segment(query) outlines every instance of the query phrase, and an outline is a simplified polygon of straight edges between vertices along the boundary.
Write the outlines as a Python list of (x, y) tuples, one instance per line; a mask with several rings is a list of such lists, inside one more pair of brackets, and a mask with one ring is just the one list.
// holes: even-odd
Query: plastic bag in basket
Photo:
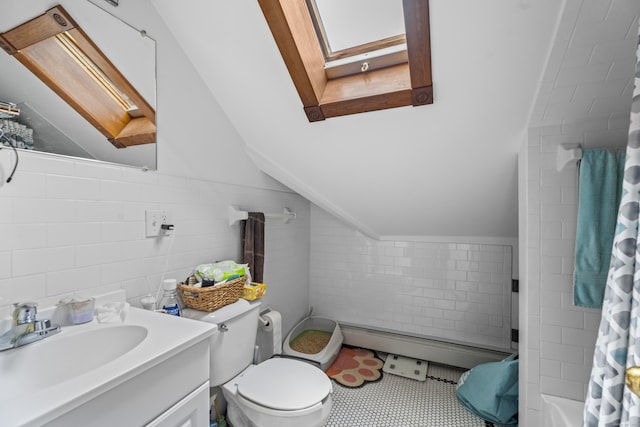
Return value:
[(216, 282), (220, 282), (231, 279), (244, 276), (248, 270), (248, 264), (238, 264), (233, 261), (227, 260), (214, 263), (205, 264), (199, 265), (196, 269), (196, 276), (201, 280), (204, 278), (212, 279)]

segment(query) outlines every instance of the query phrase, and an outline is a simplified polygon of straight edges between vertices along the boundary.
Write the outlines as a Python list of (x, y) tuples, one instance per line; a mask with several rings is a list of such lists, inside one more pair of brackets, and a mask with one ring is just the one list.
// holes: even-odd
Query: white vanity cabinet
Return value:
[(209, 425), (209, 382), (207, 382), (150, 423), (146, 427), (205, 427)]
[(49, 427), (89, 426), (93, 427), (134, 426), (183, 427), (209, 427), (209, 341), (205, 340), (184, 350), (155, 366), (144, 371), (113, 388), (85, 402), (76, 408), (45, 424)]
[(47, 426), (52, 427), (115, 427), (144, 426), (209, 427), (209, 395), (210, 337), (216, 328), (207, 323), (143, 310), (131, 307), (124, 321), (100, 323), (95, 320), (81, 325), (63, 326), (60, 333), (34, 343), (0, 353), (0, 426), (23, 427)]

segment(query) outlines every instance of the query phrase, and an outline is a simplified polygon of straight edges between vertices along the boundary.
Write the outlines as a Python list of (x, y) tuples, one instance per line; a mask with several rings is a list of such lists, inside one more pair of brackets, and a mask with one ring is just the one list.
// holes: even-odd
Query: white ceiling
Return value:
[[(188, 4), (167, 0), (151, 0), (243, 139), (248, 152), (261, 170), (372, 237), (405, 236), (442, 236), (480, 239), (510, 239), (517, 236), (517, 154), (531, 119), (536, 124), (564, 124), (602, 116), (609, 120), (622, 119), (630, 104), (630, 89), (619, 80), (630, 79), (633, 73), (632, 20), (638, 12), (638, 0), (495, 0), (488, 2), (465, 0), (430, 0), (434, 105), (398, 108), (309, 123), (287, 71), (256, 1), (229, 1), (191, 0)], [(604, 65), (589, 64), (592, 57), (605, 61), (613, 48), (616, 54), (603, 76)], [(615, 100), (601, 100), (615, 91)], [(585, 63), (587, 46), (593, 47)]]

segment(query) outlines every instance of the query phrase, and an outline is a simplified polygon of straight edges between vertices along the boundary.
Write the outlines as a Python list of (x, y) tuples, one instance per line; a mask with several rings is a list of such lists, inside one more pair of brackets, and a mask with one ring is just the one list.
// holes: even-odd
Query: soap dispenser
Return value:
[(177, 281), (174, 279), (166, 279), (163, 283), (163, 293), (158, 304), (158, 309), (164, 310), (168, 314), (177, 316), (181, 316), (181, 310), (177, 293)]

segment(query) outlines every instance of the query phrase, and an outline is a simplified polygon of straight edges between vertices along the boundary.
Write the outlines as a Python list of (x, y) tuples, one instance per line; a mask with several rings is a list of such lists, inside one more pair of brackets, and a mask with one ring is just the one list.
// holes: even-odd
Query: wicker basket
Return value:
[(203, 311), (210, 312), (227, 305), (235, 302), (243, 295), (243, 288), (247, 278), (245, 277), (240, 277), (222, 284), (203, 288), (190, 286), (180, 283), (178, 287), (183, 301), (188, 307)]

